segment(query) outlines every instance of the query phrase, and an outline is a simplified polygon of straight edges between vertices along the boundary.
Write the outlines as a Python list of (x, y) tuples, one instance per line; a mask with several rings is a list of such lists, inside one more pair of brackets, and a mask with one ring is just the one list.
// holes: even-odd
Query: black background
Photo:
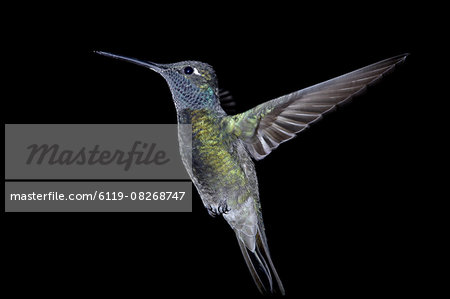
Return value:
[[(306, 6), (284, 7), (262, 6), (245, 8), (217, 5), (201, 9), (174, 4), (167, 7), (122, 5), (75, 6), (22, 8), (11, 23), (7, 35), (7, 62), (14, 64), (6, 84), (14, 91), (4, 112), (5, 123), (176, 123), (176, 115), (166, 83), (157, 74), (137, 66), (95, 55), (95, 49), (163, 63), (185, 60), (200, 60), (213, 65), (219, 78), (219, 86), (231, 90), (241, 112), (260, 103), (401, 53), (411, 53), (406, 62), (367, 92), (279, 148), (257, 165), (261, 199), (269, 244), (274, 261), (288, 294), (310, 298), (332, 295), (358, 296), (392, 294), (422, 290), (418, 235), (422, 234), (422, 215), (418, 210), (421, 198), (413, 196), (419, 188), (413, 181), (417, 170), (412, 149), (425, 138), (415, 110), (422, 102), (418, 89), (424, 76), (420, 71), (425, 65), (423, 46), (432, 47), (436, 38), (418, 20), (416, 12), (403, 5), (388, 5), (352, 7)], [(192, 213), (74, 213), (4, 214), (5, 244), (12, 288), (19, 294), (28, 291), (60, 295), (116, 295), (131, 296), (141, 293), (150, 296), (161, 292), (173, 295), (258, 295), (232, 232), (221, 218), (210, 218), (195, 192)]]

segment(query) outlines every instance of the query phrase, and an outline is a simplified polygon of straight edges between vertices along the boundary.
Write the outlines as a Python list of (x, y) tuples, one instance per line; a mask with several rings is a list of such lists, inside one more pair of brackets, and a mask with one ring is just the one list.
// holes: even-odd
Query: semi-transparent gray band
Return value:
[(5, 212), (12, 212), (192, 212), (192, 182), (74, 182), (70, 181), (46, 182), (29, 181), (25, 182), (7, 181), (5, 185)]
[[(190, 137), (191, 125), (131, 124), (5, 124), (5, 211), (54, 212), (190, 212), (192, 208), (192, 186), (180, 156), (178, 142), (178, 130)], [(185, 163), (191, 163), (189, 155), (184, 155)]]
[[(181, 160), (178, 145), (178, 126), (174, 124), (81, 124), (5, 124), (5, 179), (190, 179)], [(190, 129), (190, 125), (179, 125), (185, 131)]]

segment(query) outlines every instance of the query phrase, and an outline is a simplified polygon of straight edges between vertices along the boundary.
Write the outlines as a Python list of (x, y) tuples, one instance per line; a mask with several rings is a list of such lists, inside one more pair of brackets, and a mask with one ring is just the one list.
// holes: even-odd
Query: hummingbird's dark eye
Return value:
[(188, 75), (192, 74), (194, 71), (194, 69), (192, 67), (188, 66), (184, 68), (184, 73)]

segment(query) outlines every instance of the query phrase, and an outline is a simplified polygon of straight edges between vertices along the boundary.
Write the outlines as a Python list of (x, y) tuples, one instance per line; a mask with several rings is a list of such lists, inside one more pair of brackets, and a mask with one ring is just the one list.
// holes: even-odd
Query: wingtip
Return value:
[(398, 61), (403, 63), (410, 54), (411, 53), (404, 53), (402, 54), (401, 54), (395, 57), (396, 58), (398, 58)]
[(402, 53), (404, 54), (400, 54), (387, 59), (381, 62), (389, 62), (389, 61), (394, 65), (398, 65), (404, 63), (406, 59), (410, 54), (411, 53)]

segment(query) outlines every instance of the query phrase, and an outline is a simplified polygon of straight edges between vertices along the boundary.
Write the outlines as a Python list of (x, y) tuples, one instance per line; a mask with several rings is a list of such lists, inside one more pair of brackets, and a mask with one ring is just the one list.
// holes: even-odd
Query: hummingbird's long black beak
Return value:
[(164, 65), (158, 64), (152, 62), (140, 60), (133, 58), (123, 56), (110, 53), (101, 51), (94, 51), (94, 53), (108, 57), (125, 61), (130, 62), (134, 64), (148, 68), (158, 73), (165, 69)]

